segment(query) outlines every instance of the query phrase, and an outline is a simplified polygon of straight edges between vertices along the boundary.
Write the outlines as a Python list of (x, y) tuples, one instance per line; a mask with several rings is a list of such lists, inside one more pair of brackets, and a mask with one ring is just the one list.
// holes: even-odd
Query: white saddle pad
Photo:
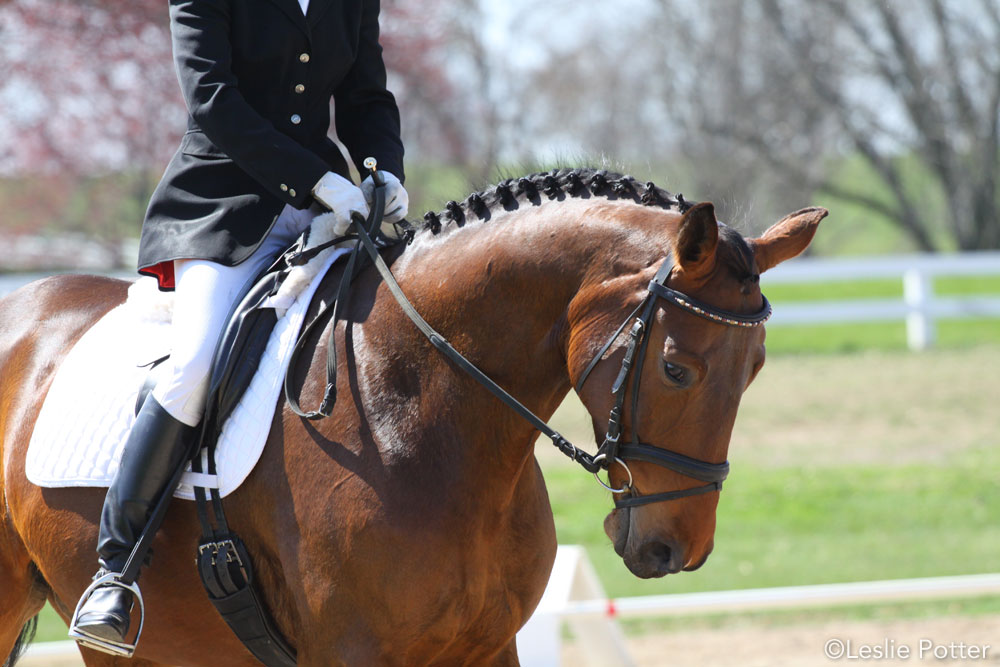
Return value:
[[(150, 316), (149, 304), (131, 296), (127, 302), (109, 312), (81, 337), (62, 363), (46, 396), (30, 442), (26, 464), (27, 479), (41, 487), (108, 487), (117, 470), (126, 439), (134, 419), (135, 401), (149, 369), (141, 366), (169, 353), (169, 320)], [(216, 451), (217, 477), (187, 471), (175, 497), (194, 499), (192, 484), (219, 488), (222, 497), (229, 494), (248, 477), (264, 448), (290, 356), (310, 302), (324, 274), (343, 251), (334, 252), (277, 323), (269, 339), (263, 359), (248, 388), (222, 430)]]

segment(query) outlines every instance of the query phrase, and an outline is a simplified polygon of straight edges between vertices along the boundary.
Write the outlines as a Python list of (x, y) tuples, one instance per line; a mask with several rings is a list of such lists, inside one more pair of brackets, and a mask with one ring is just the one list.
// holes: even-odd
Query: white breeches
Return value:
[(319, 209), (298, 210), (287, 204), (265, 239), (250, 257), (236, 266), (229, 267), (207, 260), (175, 260), (175, 297), (171, 330), (172, 348), (165, 372), (151, 393), (167, 412), (182, 423), (193, 426), (198, 424), (204, 413), (214, 351), (227, 321), (227, 315), (250, 281), (275, 260), (309, 225)]

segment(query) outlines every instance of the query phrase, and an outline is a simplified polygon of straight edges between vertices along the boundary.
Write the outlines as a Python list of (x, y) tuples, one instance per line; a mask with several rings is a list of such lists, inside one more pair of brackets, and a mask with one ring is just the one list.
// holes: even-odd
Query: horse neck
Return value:
[[(424, 232), (396, 264), (399, 279), (424, 317), (472, 362), (541, 418), (548, 419), (571, 387), (566, 366), (570, 304), (585, 284), (594, 282), (620, 264), (629, 233), (605, 219), (609, 212), (597, 210), (594, 202), (549, 203), (504, 214), (486, 223), (475, 222), (437, 237)], [(532, 454), (536, 430), (436, 352), (430, 355), (418, 331), (399, 314), (396, 329), (413, 349), (420, 350), (415, 360), (422, 378), (419, 414), (436, 414), (433, 425), (440, 437), (443, 429), (475, 455), (461, 457), (466, 467), (489, 465), (493, 471), (491, 477), (501, 477), (497, 467), (523, 471)]]

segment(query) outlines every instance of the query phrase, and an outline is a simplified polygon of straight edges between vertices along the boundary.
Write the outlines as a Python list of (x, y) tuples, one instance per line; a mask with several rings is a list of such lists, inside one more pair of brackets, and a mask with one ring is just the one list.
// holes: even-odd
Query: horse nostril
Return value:
[(655, 541), (647, 544), (644, 550), (642, 561), (652, 576), (661, 576), (678, 572), (682, 568), (676, 543), (670, 542)]
[(673, 550), (669, 544), (658, 542), (653, 544), (649, 550), (649, 558), (656, 563), (661, 563), (666, 564), (670, 562)]

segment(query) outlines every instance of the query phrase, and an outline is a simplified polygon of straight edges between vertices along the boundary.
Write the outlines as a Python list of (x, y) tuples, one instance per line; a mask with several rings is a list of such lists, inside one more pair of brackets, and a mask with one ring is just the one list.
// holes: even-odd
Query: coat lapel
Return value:
[[(310, 33), (309, 26), (297, 0), (270, 0), (276, 5), (281, 8), (297, 27), (299, 27), (308, 37)], [(309, 0), (311, 5), (314, 0)]]
[(307, 15), (307, 22), (311, 29), (317, 26), (324, 15), (330, 8), (334, 4), (334, 0), (310, 0)]

